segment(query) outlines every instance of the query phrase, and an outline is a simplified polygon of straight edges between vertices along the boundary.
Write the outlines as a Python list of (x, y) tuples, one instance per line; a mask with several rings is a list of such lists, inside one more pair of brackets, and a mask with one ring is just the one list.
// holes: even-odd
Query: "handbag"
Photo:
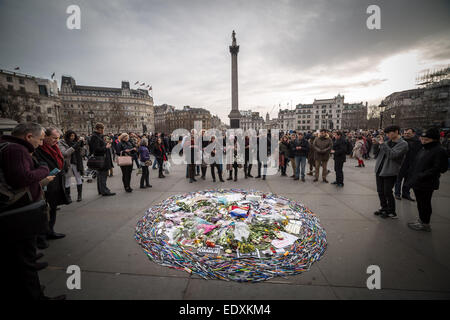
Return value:
[(163, 167), (164, 173), (169, 174), (170, 172), (170, 163), (166, 161), (165, 163), (164, 161)]
[(101, 170), (104, 168), (105, 164), (105, 156), (97, 156), (93, 155), (88, 159), (87, 163), (87, 167), (90, 169), (95, 170)]
[(5, 237), (13, 240), (26, 238), (47, 232), (48, 224), (48, 208), (45, 200), (41, 200), (18, 208), (3, 212), (0, 215), (0, 234)]
[(132, 157), (130, 156), (118, 156), (117, 158), (117, 162), (118, 166), (131, 166), (132, 164)]

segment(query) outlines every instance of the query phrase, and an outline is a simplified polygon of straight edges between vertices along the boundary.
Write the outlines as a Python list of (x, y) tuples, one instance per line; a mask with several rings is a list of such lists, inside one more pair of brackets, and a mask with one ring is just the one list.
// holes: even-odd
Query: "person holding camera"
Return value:
[(148, 147), (148, 142), (147, 138), (142, 138), (140, 144), (140, 146), (138, 150), (141, 168), (142, 168), (142, 173), (140, 183), (140, 187), (141, 189), (150, 188), (152, 187), (149, 182), (149, 166), (151, 166), (150, 153)]
[(374, 214), (383, 218), (388, 218), (397, 219), (393, 189), (404, 158), (408, 150), (408, 143), (399, 135), (400, 129), (398, 126), (393, 125), (386, 128), (383, 132), (387, 135), (388, 139), (385, 143), (383, 134), (379, 134), (377, 139), (373, 138), (376, 160), (375, 169), (377, 190), (381, 208), (374, 213)]
[(65, 134), (63, 139), (59, 140), (58, 145), (65, 159), (66, 166), (67, 172), (65, 176), (65, 190), (68, 197), (71, 203), (70, 191), (71, 177), (74, 176), (77, 184), (77, 202), (80, 202), (82, 199), (82, 178), (81, 178), (84, 174), (84, 169), (82, 157), (81, 150), (84, 145), (84, 139), (78, 137), (74, 131), (68, 130)]
[[(111, 143), (104, 142), (104, 125), (101, 123), (97, 123), (95, 126), (95, 130), (91, 137), (89, 141), (89, 147), (91, 155), (92, 156), (96, 157), (98, 162), (101, 162), (101, 164), (97, 163), (95, 169), (97, 173), (97, 186), (98, 194), (104, 196), (114, 196), (115, 194), (110, 191), (106, 184), (108, 175), (108, 172), (113, 166), (111, 151)], [(89, 165), (89, 159), (88, 161), (88, 167)]]
[(137, 155), (137, 148), (133, 146), (129, 139), (129, 135), (126, 133), (122, 133), (119, 138), (119, 141), (117, 153), (118, 156), (127, 156), (131, 157), (131, 164), (127, 165), (119, 164), (122, 172), (122, 180), (124, 188), (126, 192), (131, 193), (133, 190), (130, 185), (131, 181), (131, 177), (133, 166), (133, 158), (136, 153)]

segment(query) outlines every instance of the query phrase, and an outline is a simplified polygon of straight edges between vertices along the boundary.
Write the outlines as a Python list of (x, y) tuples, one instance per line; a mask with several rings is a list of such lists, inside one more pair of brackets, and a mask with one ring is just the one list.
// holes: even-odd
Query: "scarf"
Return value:
[(42, 144), (41, 148), (54, 159), (56, 160), (58, 165), (58, 169), (62, 170), (64, 163), (64, 159), (60, 150), (57, 144), (56, 144), (52, 147), (45, 143)]

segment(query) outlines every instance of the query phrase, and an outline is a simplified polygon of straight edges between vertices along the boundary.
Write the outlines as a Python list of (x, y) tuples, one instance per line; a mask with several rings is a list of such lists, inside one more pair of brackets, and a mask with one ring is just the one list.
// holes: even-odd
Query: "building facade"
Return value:
[(311, 104), (300, 104), (296, 106), (296, 111), (295, 128), (296, 130), (300, 130), (309, 131), (314, 129), (313, 109), (313, 105)]
[(178, 129), (183, 129), (190, 130), (194, 128), (194, 123), (201, 120), (203, 129), (208, 129), (212, 128), (212, 119), (211, 114), (208, 110), (201, 108), (193, 108), (189, 106), (185, 106), (180, 110), (175, 110), (166, 114), (166, 130), (162, 132), (169, 134)]
[(331, 130), (336, 129), (338, 130), (342, 128), (342, 113), (344, 106), (344, 97), (339, 94), (333, 98), (329, 99), (315, 99), (313, 103), (312, 109), (314, 117), (313, 130), (317, 130), (324, 129)]
[(18, 122), (36, 122), (46, 127), (51, 126), (59, 127), (61, 120), (61, 102), (58, 93), (58, 88), (56, 80), (43, 79), (28, 75), (4, 70), (0, 70), (0, 108), (1, 112), (0, 117), (12, 119)]
[(69, 76), (63, 76), (61, 86), (60, 95), (62, 107), (61, 119), (61, 126), (64, 130), (71, 129), (80, 134), (90, 134), (93, 130), (93, 125), (98, 122), (104, 123), (106, 127), (106, 132), (135, 132), (139, 133), (155, 131), (153, 99), (149, 94), (147, 90), (140, 89), (134, 90), (130, 88), (129, 82), (123, 80), (121, 88), (117, 88), (90, 86), (81, 86), (76, 84), (75, 79)]
[(247, 130), (252, 129), (256, 131), (263, 129), (264, 129), (265, 122), (262, 116), (260, 116), (259, 112), (253, 112), (250, 110), (244, 110), (246, 111), (241, 111), (240, 128), (244, 130), (244, 131)]
[(366, 102), (364, 106), (363, 102), (358, 103), (344, 103), (344, 107), (342, 113), (342, 124), (341, 129), (349, 130), (362, 129), (367, 129), (368, 123), (367, 115), (368, 113), (368, 102)]
[(167, 126), (166, 124), (167, 114), (175, 111), (175, 107), (165, 104), (162, 105), (154, 107), (154, 115), (155, 121), (154, 119), (155, 127), (155, 132), (164, 132), (166, 133)]
[(391, 124), (399, 125), (402, 128), (412, 127), (413, 128), (427, 128), (432, 126), (445, 127), (450, 127), (450, 79), (443, 80), (420, 88), (393, 93), (382, 100), (381, 106), (384, 110), (381, 115), (381, 126), (384, 127)]

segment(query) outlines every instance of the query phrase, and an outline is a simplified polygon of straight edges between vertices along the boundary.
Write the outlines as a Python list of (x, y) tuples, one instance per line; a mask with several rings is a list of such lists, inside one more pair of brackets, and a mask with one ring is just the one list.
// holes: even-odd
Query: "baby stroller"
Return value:
[(83, 177), (82, 176), (83, 181), (85, 180), (89, 183), (90, 183), (94, 180), (92, 179), (96, 179), (96, 171), (89, 168), (88, 167), (86, 171), (85, 169), (85, 173)]

